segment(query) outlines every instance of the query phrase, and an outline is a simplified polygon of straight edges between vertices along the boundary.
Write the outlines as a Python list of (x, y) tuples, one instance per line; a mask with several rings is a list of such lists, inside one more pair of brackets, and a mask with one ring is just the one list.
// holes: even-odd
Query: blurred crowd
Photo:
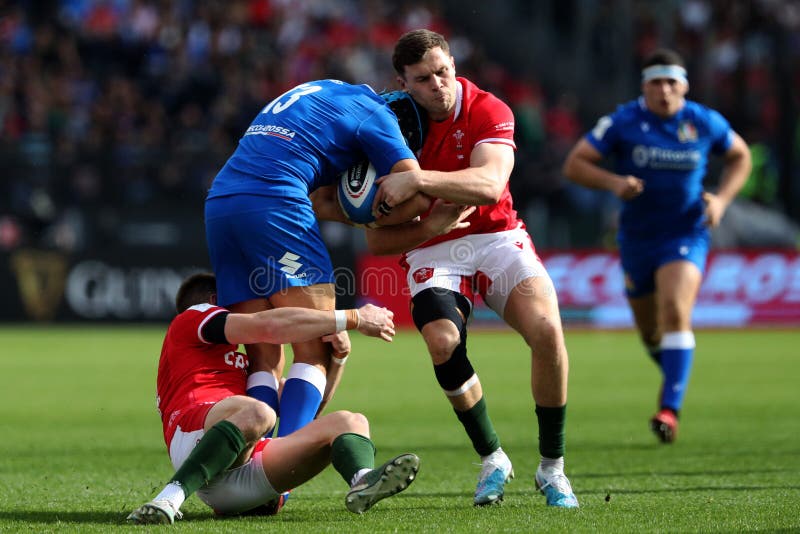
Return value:
[[(599, 115), (637, 95), (636, 62), (656, 46), (673, 43), (688, 59), (693, 96), (723, 112), (754, 147), (757, 179), (747, 193), (762, 206), (775, 207), (778, 196), (778, 139), (781, 135), (780, 86), (785, 83), (800, 89), (800, 9), (795, 2), (774, 0), (744, 2), (697, 0), (680, 1), (666, 30), (657, 10), (662, 2), (598, 1), (593, 20), (572, 18), (596, 29), (589, 42), (593, 66), (587, 76), (620, 61), (602, 29), (617, 5), (634, 6), (634, 55), (624, 69), (631, 77), (627, 92), (566, 90), (537, 72), (537, 64), (513, 64), (513, 55), (490, 54), (482, 36), (458, 26), (459, 17), (449, 17), (447, 0), (392, 2), (388, 0), (55, 0), (0, 2), (0, 159), (4, 176), (0, 183), (0, 250), (32, 245), (80, 252), (118, 239), (120, 220), (127, 213), (173, 213), (177, 217), (194, 217), (202, 233), (202, 203), (207, 187), (258, 110), (277, 95), (300, 82), (327, 77), (368, 84), (378, 90), (396, 88), (390, 58), (396, 37), (410, 29), (427, 27), (444, 33), (450, 41), (460, 72), (509, 102), (517, 118), (518, 164), (511, 182), (517, 205), (543, 246), (598, 246), (613, 229), (615, 199), (569, 186), (559, 174), (564, 154)], [(555, 48), (565, 4), (579, 10), (581, 2), (553, 0), (548, 15)], [(775, 51), (774, 24), (780, 24), (788, 38), (785, 49)], [(524, 1), (506, 4), (519, 8), (518, 25), (536, 10)], [(777, 52), (788, 54), (793, 68), (782, 75)]]

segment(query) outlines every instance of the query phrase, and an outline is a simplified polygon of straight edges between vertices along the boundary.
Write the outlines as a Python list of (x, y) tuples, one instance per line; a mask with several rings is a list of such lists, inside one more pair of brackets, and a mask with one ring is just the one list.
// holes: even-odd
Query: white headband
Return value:
[(686, 70), (682, 67), (678, 65), (652, 65), (642, 70), (642, 81), (647, 82), (656, 79), (671, 79), (685, 83), (688, 83), (687, 74)]

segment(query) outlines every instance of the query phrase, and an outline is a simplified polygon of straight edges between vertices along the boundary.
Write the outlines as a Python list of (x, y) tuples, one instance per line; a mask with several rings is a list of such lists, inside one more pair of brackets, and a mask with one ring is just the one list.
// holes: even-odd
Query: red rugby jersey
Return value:
[(168, 431), (170, 419), (177, 417), (189, 407), (203, 403), (214, 403), (233, 395), (246, 395), (248, 360), (245, 354), (237, 352), (238, 345), (226, 344), (214, 344), (203, 339), (201, 331), (206, 322), (219, 313), (229, 313), (226, 309), (208, 304), (200, 304), (189, 308), (174, 319), (169, 327), (163, 343), (157, 378), (157, 406), (161, 416), (166, 441), (169, 446)]
[[(502, 143), (517, 149), (513, 139), (514, 131), (514, 117), (510, 107), (490, 93), (482, 90), (465, 78), (457, 77), (461, 90), (457, 92), (457, 101), (453, 117), (441, 122), (429, 121), (429, 128), (424, 145), (418, 157), (421, 168), (447, 172), (469, 168), (472, 149), (482, 143)], [(494, 205), (481, 206), (467, 219), (471, 224), (469, 228), (453, 231), (423, 243), (419, 248), (471, 234), (498, 232), (515, 228), (520, 224), (507, 183), (499, 201)]]

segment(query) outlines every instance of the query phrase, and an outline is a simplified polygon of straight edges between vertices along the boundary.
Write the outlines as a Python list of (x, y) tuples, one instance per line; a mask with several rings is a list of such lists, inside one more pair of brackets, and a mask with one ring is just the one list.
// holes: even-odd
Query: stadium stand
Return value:
[[(517, 118), (518, 162), (512, 182), (513, 194), (540, 247), (603, 247), (614, 229), (615, 201), (607, 196), (569, 186), (559, 173), (565, 152), (600, 112), (608, 112), (621, 95), (634, 96), (638, 91), (637, 60), (658, 44), (674, 45), (688, 58), (693, 97), (718, 108), (759, 152), (758, 185), (747, 190), (748, 200), (773, 214), (789, 232), (789, 247), (800, 215), (800, 135), (797, 118), (800, 70), (800, 7), (792, 1), (752, 2), (693, 0), (678, 3), (613, 0), (579, 7), (576, 1), (501, 2), (488, 13), (482, 2), (465, 1), (311, 0), (156, 1), (144, 0), (54, 0), (5, 4), (0, 11), (0, 160), (5, 176), (0, 185), (0, 251), (28, 246), (78, 253), (114, 244), (203, 247), (202, 202), (207, 186), (258, 109), (276, 95), (299, 82), (324, 76), (369, 83), (378, 89), (394, 87), (389, 57), (395, 38), (408, 28), (429, 27), (448, 34), (460, 60), (459, 70), (511, 103)], [(611, 19), (630, 21), (615, 32), (607, 28)], [(728, 246), (736, 232), (728, 232), (723, 242)]]

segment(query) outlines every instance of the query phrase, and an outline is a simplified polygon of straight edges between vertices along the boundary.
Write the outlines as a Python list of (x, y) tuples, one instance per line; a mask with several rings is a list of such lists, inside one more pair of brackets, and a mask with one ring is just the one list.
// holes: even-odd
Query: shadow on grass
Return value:
[[(36, 510), (16, 511), (10, 511), (0, 510), (0, 524), (8, 522), (22, 522), (31, 524), (50, 525), (132, 525), (125, 520), (130, 511), (109, 511), (105, 512), (89, 511), (40, 511)], [(244, 525), (250, 522), (264, 522), (299, 523), (308, 524), (316, 521), (305, 511), (295, 513), (291, 510), (285, 510), (275, 516), (215, 516), (209, 509), (208, 513), (184, 513), (182, 520), (177, 520), (175, 524), (189, 522), (193, 524), (198, 524), (214, 522), (240, 522)], [(351, 523), (355, 515), (349, 512), (343, 506), (334, 508), (315, 510), (314, 514), (322, 514), (318, 520), (320, 524), (341, 523)], [(369, 512), (370, 516), (385, 514), (393, 514), (402, 513), (403, 509), (389, 508), (382, 509), (377, 507)]]
[(637, 489), (623, 489), (611, 487), (607, 489), (599, 489), (580, 491), (576, 491), (576, 495), (598, 494), (603, 495), (608, 493), (617, 494), (632, 494), (630, 495), (643, 494), (674, 493), (678, 489), (683, 493), (689, 492), (738, 491), (746, 492), (757, 491), (770, 491), (779, 489), (794, 490), (799, 490), (800, 486), (787, 484), (783, 485), (777, 484), (772, 485), (719, 485), (715, 486), (707, 485), (701, 485), (693, 486), (681, 485), (680, 488), (674, 486), (659, 488)]
[(130, 511), (121, 512), (73, 511), (38, 511), (34, 510), (26, 511), (6, 511), (0, 510), (0, 521), (20, 521), (28, 523), (49, 524), (100, 524), (121, 525), (126, 524), (125, 519)]
[(759, 469), (716, 470), (710, 470), (660, 471), (656, 470), (638, 471), (632, 471), (616, 470), (610, 473), (586, 473), (574, 474), (571, 476), (577, 479), (586, 478), (621, 478), (650, 477), (656, 476), (661, 477), (696, 477), (743, 475), (743, 476), (758, 475), (760, 476), (765, 474), (774, 473), (781, 475), (787, 474), (787, 470), (778, 468), (768, 469), (759, 468)]
[[(33, 524), (52, 525), (60, 524), (65, 525), (129, 525), (126, 518), (130, 512), (96, 512), (64, 511), (0, 511), (0, 523), (15, 521)], [(188, 513), (178, 522), (183, 523), (187, 521), (196, 524), (204, 523), (212, 521), (248, 521), (254, 518), (238, 516), (214, 516), (209, 510), (209, 515)], [(275, 519), (285, 522), (290, 519), (288, 514), (281, 514), (280, 519)], [(258, 520), (269, 520), (272, 518), (258, 517)], [(330, 521), (330, 517), (326, 515), (326, 521)]]
[[(774, 469), (735, 469), (694, 471), (690, 470), (679, 471), (675, 470), (665, 471), (616, 471), (612, 473), (588, 473), (572, 474), (573, 483), (582, 479), (605, 479), (610, 481), (634, 478), (650, 478), (657, 477), (662, 480), (668, 477), (701, 477), (706, 480), (710, 478), (731, 476), (750, 477), (755, 476), (762, 478), (772, 472), (780, 477), (786, 475), (786, 469), (772, 468)], [(703, 485), (689, 485), (684, 483), (680, 485), (681, 491), (757, 491), (781, 489), (790, 490), (800, 489), (800, 485), (788, 482), (784, 484), (761, 484), (757, 485), (737, 484)], [(613, 489), (617, 493), (628, 494), (674, 492), (675, 486), (661, 488), (628, 490), (624, 489)], [(580, 493), (602, 493), (606, 490), (581, 491)]]

